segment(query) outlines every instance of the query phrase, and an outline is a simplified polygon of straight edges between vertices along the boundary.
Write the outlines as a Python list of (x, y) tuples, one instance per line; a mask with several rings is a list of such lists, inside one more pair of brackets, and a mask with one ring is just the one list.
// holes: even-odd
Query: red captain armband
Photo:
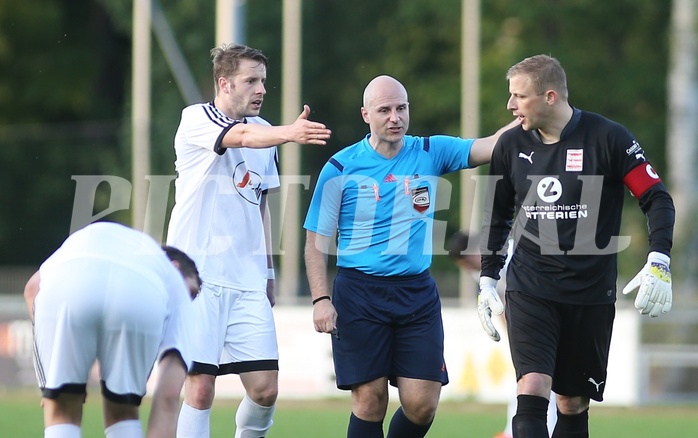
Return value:
[(639, 199), (645, 192), (648, 189), (661, 181), (660, 177), (648, 162), (646, 162), (633, 168), (623, 179), (624, 184), (627, 186), (634, 197)]

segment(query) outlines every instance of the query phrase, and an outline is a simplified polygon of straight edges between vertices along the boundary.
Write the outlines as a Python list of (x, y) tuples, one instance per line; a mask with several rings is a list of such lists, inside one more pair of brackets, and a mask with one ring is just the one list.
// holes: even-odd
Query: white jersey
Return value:
[(177, 349), (189, 369), (192, 361), (192, 345), (189, 334), (193, 309), (190, 295), (180, 272), (175, 268), (158, 243), (148, 235), (116, 223), (101, 222), (92, 224), (74, 233), (39, 267), (39, 292), (35, 301), (35, 344), (39, 385), (46, 391), (57, 390), (67, 384), (85, 383), (93, 362), (99, 359), (101, 376), (110, 392), (123, 396), (130, 394), (140, 397), (145, 393), (145, 385), (155, 360), (168, 350)]
[[(184, 108), (174, 142), (176, 157), (175, 166), (177, 177), (175, 184), (175, 202), (169, 225), (167, 242), (188, 254), (196, 263), (203, 282), (241, 290), (266, 292), (267, 255), (260, 206), (262, 191), (280, 186), (275, 147), (258, 149), (244, 148), (222, 148), (220, 143), (227, 130), (239, 122), (229, 118), (211, 103), (192, 105)], [(246, 118), (246, 123), (270, 124), (261, 117)]]

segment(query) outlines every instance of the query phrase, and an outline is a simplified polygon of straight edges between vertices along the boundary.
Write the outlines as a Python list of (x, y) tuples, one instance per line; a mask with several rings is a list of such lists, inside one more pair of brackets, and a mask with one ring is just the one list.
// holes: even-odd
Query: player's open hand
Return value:
[(321, 123), (308, 120), (310, 113), (310, 109), (308, 105), (304, 105), (304, 109), (293, 124), (290, 125), (291, 133), (289, 141), (301, 144), (306, 144), (325, 145), (331, 134), (331, 130), (327, 129), (325, 125)]
[(491, 314), (499, 315), (503, 313), (504, 307), (502, 302), (497, 292), (496, 287), (497, 279), (482, 276), (479, 281), (480, 287), (477, 309), (479, 319), (483, 328), (492, 340), (499, 341), (501, 338), (498, 332), (492, 322)]
[(648, 254), (647, 261), (641, 270), (625, 287), (622, 292), (626, 294), (639, 287), (638, 291), (634, 304), (637, 309), (644, 315), (648, 314), (652, 317), (656, 317), (663, 313), (667, 313), (672, 308), (672, 290), (671, 275), (669, 267), (670, 263), (670, 259), (667, 255), (653, 251)]

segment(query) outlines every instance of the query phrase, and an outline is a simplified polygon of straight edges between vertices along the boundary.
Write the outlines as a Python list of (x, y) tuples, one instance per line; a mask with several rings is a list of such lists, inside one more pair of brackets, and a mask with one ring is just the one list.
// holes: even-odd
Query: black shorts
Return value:
[(534, 372), (552, 376), (552, 390), (558, 394), (568, 396), (585, 396), (597, 401), (602, 401), (607, 374), (607, 367), (615, 310), (615, 304), (590, 305), (566, 304), (538, 298), (527, 294), (515, 291), (506, 291), (506, 318), (512, 359), (518, 381), (523, 375)]
[(338, 315), (337, 322), (338, 337), (332, 336), (333, 356), (338, 389), (349, 390), (355, 385), (368, 382), (387, 376), (390, 383), (396, 387), (396, 377), (435, 381), (448, 384), (448, 376), (444, 360), (444, 336), (440, 300), (434, 280), (428, 272), (410, 276), (379, 277), (365, 274), (357, 270), (340, 268), (335, 278), (332, 300)]

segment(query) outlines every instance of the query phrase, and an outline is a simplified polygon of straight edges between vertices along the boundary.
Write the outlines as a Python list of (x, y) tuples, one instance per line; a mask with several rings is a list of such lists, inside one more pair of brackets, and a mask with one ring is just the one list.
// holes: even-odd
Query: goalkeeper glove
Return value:
[(502, 302), (499, 297), (496, 287), (497, 280), (492, 278), (483, 276), (479, 279), (480, 291), (478, 297), (477, 311), (482, 327), (492, 340), (496, 341), (500, 341), (500, 335), (492, 323), (491, 314), (499, 315), (503, 313), (504, 307)]
[(666, 255), (655, 251), (648, 253), (647, 262), (636, 276), (627, 284), (623, 290), (623, 294), (627, 294), (639, 286), (639, 289), (634, 304), (641, 314), (648, 314), (652, 317), (657, 317), (662, 313), (666, 313), (672, 308), (672, 295), (670, 266), (670, 258)]

